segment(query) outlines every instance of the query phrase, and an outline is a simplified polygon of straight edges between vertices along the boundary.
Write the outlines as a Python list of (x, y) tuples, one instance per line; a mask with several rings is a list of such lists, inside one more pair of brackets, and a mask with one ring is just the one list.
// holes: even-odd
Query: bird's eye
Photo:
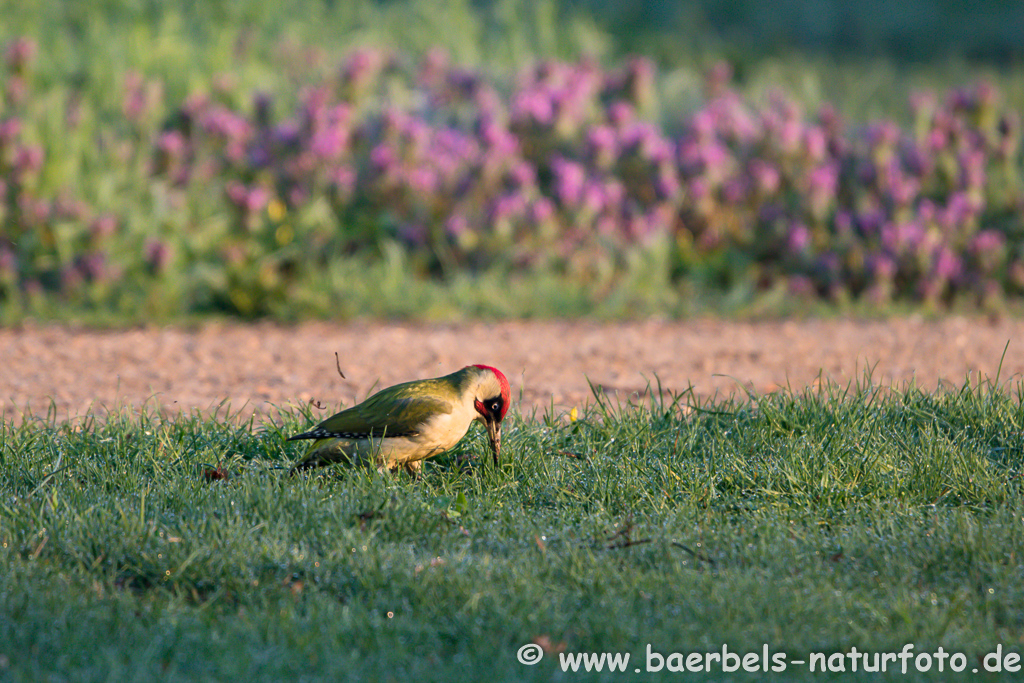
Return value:
[(501, 406), (500, 402), (494, 402), (491, 407), (491, 411), (495, 413), (499, 412)]

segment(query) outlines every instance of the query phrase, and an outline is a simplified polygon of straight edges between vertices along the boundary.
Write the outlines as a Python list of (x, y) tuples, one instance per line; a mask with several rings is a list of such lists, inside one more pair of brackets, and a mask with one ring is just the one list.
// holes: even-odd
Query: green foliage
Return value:
[(998, 644), (1017, 651), (1024, 610), (1024, 458), (1022, 388), (969, 383), (941, 392), (877, 387), (868, 379), (858, 385), (704, 401), (690, 394), (634, 405), (615, 404), (596, 388), (597, 401), (579, 415), (511, 416), (505, 431), (506, 462), (496, 472), (485, 457), (460, 466), (461, 457), (486, 452), (485, 435), (476, 429), (455, 452), (427, 464), (421, 480), (341, 469), (292, 479), (286, 473), (299, 448), (282, 440), (317, 419), (307, 411), (284, 410), (259, 425), (224, 415), (162, 418), (155, 407), (67, 424), (44, 418), (0, 426), (0, 671), (16, 680), (179, 679), (328, 680), (449, 679), (549, 680), (558, 669), (554, 650), (533, 668), (516, 662), (516, 649), (534, 639), (568, 651), (625, 651), (641, 662), (647, 642), (657, 651), (759, 651), (764, 642), (794, 659), (812, 652), (899, 651), (905, 643), (966, 653), (971, 666)]

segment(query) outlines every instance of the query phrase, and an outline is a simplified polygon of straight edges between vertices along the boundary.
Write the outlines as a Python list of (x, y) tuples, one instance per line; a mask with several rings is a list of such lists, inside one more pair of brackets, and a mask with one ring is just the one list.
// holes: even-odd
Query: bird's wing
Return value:
[(324, 421), (312, 430), (292, 437), (288, 440), (335, 438), (361, 439), (371, 436), (380, 437), (399, 437), (415, 435), (426, 421), (438, 414), (452, 412), (452, 404), (430, 396), (406, 396), (403, 392), (389, 393), (385, 391), (371, 397), (362, 403), (340, 412)]

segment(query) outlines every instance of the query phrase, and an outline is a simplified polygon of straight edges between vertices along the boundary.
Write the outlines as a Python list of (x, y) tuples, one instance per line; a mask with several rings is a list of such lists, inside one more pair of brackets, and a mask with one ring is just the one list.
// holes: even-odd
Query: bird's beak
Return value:
[(490, 444), (492, 449), (495, 467), (499, 461), (500, 448), (501, 444), (501, 422), (493, 419), (487, 419), (485, 422)]

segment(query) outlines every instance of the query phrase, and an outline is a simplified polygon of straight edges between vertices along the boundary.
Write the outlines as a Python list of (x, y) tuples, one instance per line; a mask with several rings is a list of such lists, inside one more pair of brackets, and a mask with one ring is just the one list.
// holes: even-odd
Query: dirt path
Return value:
[[(624, 397), (659, 377), (666, 390), (683, 391), (692, 383), (699, 394), (734, 393), (738, 382), (761, 392), (788, 385), (798, 389), (813, 384), (820, 373), (843, 384), (860, 376), (869, 365), (877, 382), (885, 384), (913, 379), (930, 391), (942, 379), (960, 386), (968, 372), (994, 376), (1007, 341), (1009, 345), (1001, 378), (1024, 375), (1024, 321), (951, 318), (937, 320), (732, 322), (712, 320), (602, 324), (567, 322), (510, 322), (436, 326), (361, 322), (346, 324), (309, 323), (296, 326), (212, 324), (195, 331), (162, 328), (109, 331), (77, 330), (60, 326), (32, 326), (0, 330), (0, 399), (5, 419), (19, 420), (27, 410), (43, 415), (53, 399), (60, 420), (120, 405), (140, 406), (149, 400), (169, 410), (206, 410), (225, 400), (244, 413), (316, 399), (331, 407), (365, 397), (375, 383), (380, 387), (412, 378), (444, 374), (469, 363), (488, 363), (504, 370), (525, 413), (554, 405), (562, 410), (589, 400), (587, 378)], [(336, 351), (347, 380), (340, 379), (335, 368)]]

